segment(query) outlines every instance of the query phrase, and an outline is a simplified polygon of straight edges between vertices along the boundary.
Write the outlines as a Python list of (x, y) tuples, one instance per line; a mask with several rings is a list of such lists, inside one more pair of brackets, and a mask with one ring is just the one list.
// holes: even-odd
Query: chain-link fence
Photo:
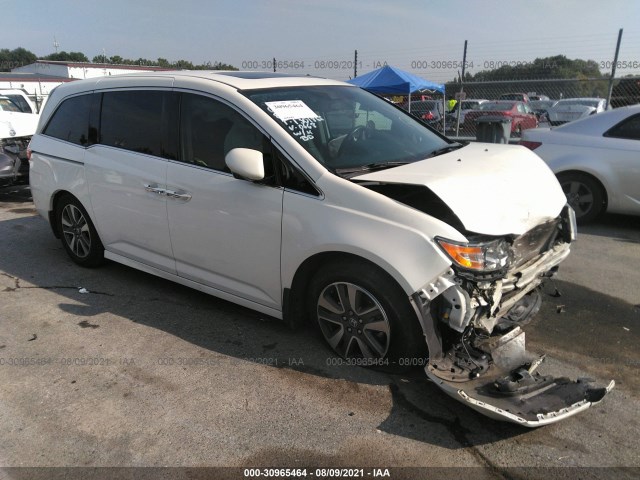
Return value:
[[(510, 120), (510, 135), (516, 142), (523, 130), (543, 126), (554, 126), (611, 109), (640, 103), (640, 76), (628, 76), (611, 81), (607, 78), (520, 80), (510, 80), (487, 82), (469, 82), (461, 84), (446, 84), (445, 94), (414, 93), (411, 98), (411, 113), (446, 135), (455, 138), (468, 139), (477, 137), (478, 124), (489, 117), (495, 120)], [(407, 107), (407, 97), (388, 97), (403, 107)], [(611, 102), (606, 102), (611, 88)]]
[[(305, 54), (286, 59), (275, 52), (272, 58), (242, 60), (241, 70), (267, 70), (345, 80), (349, 80), (389, 65), (434, 83), (445, 86), (445, 95), (422, 92), (413, 94), (409, 105), (407, 96), (387, 98), (406, 109), (410, 104), (412, 113), (449, 136), (475, 138), (477, 109), (490, 108), (488, 112), (502, 115), (495, 105), (480, 106), (503, 98), (522, 99), (526, 93), (531, 101), (514, 107), (511, 124), (513, 136), (537, 125), (557, 125), (601, 110), (640, 103), (640, 35), (633, 31), (624, 34), (621, 28), (616, 34), (606, 32), (568, 36), (561, 32), (556, 37), (544, 34), (529, 38), (523, 37), (504, 39), (498, 32), (495, 39), (465, 41), (457, 44), (444, 39), (439, 43), (436, 38), (419, 45), (394, 46), (392, 41), (388, 49), (374, 51), (358, 49), (319, 53), (315, 58)], [(457, 99), (457, 106), (450, 111), (450, 102)]]
[[(554, 126), (610, 109), (640, 103), (640, 76), (628, 76), (611, 81), (607, 78), (523, 80), (513, 80), (486, 82), (469, 82), (462, 84), (446, 84), (445, 95), (424, 93), (412, 95), (412, 114), (425, 121), (431, 126), (451, 137), (467, 138), (476, 136), (478, 123), (485, 117), (504, 117), (511, 120), (511, 136), (516, 139), (523, 130), (540, 126)], [(407, 105), (406, 98), (393, 97), (392, 100)], [(610, 105), (606, 104), (610, 87), (611, 91)]]

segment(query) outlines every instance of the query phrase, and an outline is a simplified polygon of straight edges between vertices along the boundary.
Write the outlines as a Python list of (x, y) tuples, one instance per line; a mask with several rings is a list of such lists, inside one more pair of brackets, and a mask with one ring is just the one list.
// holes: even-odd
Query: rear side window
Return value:
[(640, 115), (636, 115), (630, 118), (629, 118), (618, 124), (605, 133), (605, 137), (612, 137), (625, 139), (640, 140)]
[(91, 109), (91, 94), (87, 94), (70, 98), (62, 102), (53, 115), (43, 132), (43, 134), (82, 146), (86, 146), (89, 144), (88, 135), (89, 117)]
[(123, 91), (107, 92), (103, 94), (100, 128), (100, 144), (169, 159), (177, 159), (178, 131), (178, 95), (172, 92), (148, 90), (150, 91)]

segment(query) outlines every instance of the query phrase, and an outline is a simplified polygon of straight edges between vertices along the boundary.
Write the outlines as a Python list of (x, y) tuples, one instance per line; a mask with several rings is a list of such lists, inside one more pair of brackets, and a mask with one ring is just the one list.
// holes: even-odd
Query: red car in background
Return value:
[(518, 101), (491, 101), (481, 104), (477, 110), (470, 111), (465, 115), (464, 124), (464, 129), (467, 131), (475, 132), (475, 122), (482, 117), (509, 117), (511, 120), (511, 131), (512, 135), (519, 136), (523, 130), (534, 128), (538, 127), (538, 118), (532, 109), (525, 103)]

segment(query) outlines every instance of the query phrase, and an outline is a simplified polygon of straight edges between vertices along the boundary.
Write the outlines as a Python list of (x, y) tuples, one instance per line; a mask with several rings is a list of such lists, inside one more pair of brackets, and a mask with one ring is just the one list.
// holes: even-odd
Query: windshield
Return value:
[(7, 98), (0, 98), (0, 110), (10, 112), (21, 112), (21, 111), (17, 105), (9, 99)]
[(546, 109), (552, 107), (555, 102), (554, 101), (546, 100), (541, 100), (539, 101), (531, 101), (529, 104), (530, 107), (535, 110), (538, 109)]
[(500, 96), (500, 99), (509, 100), (521, 100), (525, 97), (524, 96), (523, 94), (513, 93), (511, 94), (504, 94)]
[(480, 105), (478, 110), (487, 111), (508, 111), (513, 108), (514, 104), (510, 102), (488, 102)]
[(289, 134), (325, 167), (333, 171), (361, 167), (373, 168), (413, 162), (427, 158), (451, 144), (410, 115), (386, 101), (357, 87), (339, 86), (314, 86), (310, 87), (290, 87), (244, 91), (245, 95), (282, 125)]
[(461, 105), (461, 109), (464, 110), (469, 110), (478, 109), (481, 104), (480, 102), (474, 101), (463, 101)]
[(11, 100), (19, 109), (21, 112), (28, 113), (33, 113), (30, 106), (29, 105), (25, 100), (24, 98), (19, 95), (9, 94), (5, 94), (5, 96)]

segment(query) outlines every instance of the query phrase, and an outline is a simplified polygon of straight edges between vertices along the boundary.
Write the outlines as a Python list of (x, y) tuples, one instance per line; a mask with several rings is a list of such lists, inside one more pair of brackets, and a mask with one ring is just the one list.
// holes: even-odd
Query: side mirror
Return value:
[(225, 157), (225, 162), (233, 174), (240, 178), (255, 181), (263, 180), (265, 175), (264, 168), (263, 154), (256, 150), (244, 148), (234, 148), (227, 153)]

